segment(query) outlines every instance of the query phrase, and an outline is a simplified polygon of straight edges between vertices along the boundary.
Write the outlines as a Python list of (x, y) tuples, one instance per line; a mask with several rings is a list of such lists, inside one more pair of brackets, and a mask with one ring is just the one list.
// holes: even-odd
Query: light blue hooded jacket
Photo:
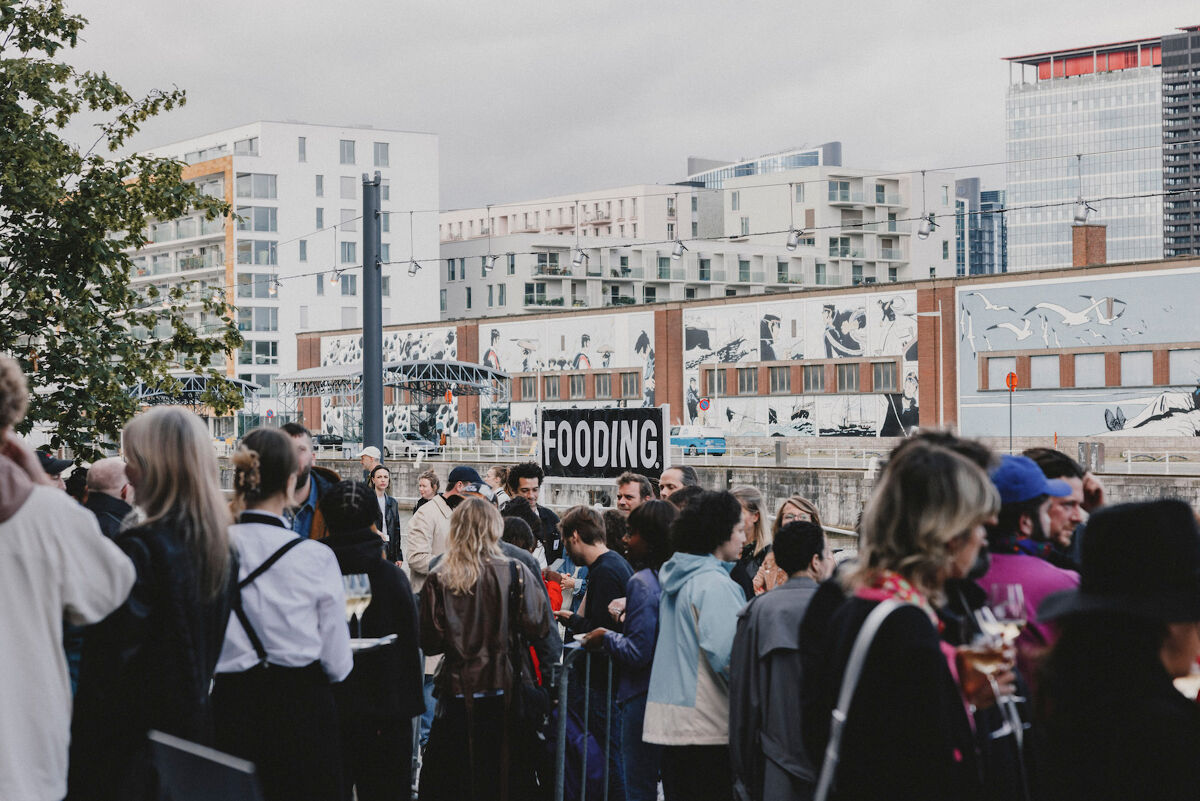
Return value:
[(729, 577), (732, 564), (722, 562), (713, 556), (677, 553), (660, 568), (659, 579), (662, 586), (658, 637), (651, 674), (643, 734), (645, 742), (667, 745), (719, 745), (728, 743), (728, 670), (739, 610), (746, 604), (742, 588)]

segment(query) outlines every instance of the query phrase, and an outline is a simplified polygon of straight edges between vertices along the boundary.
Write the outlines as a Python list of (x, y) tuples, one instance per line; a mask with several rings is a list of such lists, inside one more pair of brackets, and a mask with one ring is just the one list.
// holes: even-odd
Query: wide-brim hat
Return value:
[(1125, 504), (1099, 510), (1090, 518), (1084, 531), (1081, 558), (1081, 581), (1078, 588), (1054, 593), (1044, 599), (1038, 609), (1038, 621), (1048, 621), (1076, 614), (1099, 612), (1119, 613), (1166, 622), (1200, 621), (1200, 527), (1190, 506), (1176, 499)]

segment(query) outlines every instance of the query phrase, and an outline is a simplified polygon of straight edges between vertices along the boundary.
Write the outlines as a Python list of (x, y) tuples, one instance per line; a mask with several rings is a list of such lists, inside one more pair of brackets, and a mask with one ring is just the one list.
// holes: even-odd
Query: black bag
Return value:
[[(537, 682), (530, 655), (530, 644), (520, 632), (519, 622), (524, 599), (524, 574), (516, 561), (510, 560), (511, 577), (509, 599), (509, 655), (513, 676), (511, 711), (518, 736), (526, 740), (546, 741), (549, 733), (550, 699), (546, 689)], [(543, 675), (547, 675), (553, 666), (543, 665)]]

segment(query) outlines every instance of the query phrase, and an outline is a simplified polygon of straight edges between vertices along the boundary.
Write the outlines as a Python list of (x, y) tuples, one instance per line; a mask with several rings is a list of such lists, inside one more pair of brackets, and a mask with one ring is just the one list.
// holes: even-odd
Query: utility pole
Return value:
[(385, 454), (384, 441), (382, 367), (382, 268), (380, 263), (381, 241), (381, 175), (377, 170), (372, 180), (365, 172), (362, 176), (363, 198), (363, 315), (363, 377), (362, 382), (363, 416), (363, 446), (374, 446), (380, 449), (381, 456)]

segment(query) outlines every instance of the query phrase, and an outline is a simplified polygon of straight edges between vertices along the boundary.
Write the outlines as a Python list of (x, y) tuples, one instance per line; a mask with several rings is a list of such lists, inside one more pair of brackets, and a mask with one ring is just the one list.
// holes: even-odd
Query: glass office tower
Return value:
[(1177, 33), (1163, 37), (1162, 79), (1163, 83), (1163, 157), (1164, 189), (1172, 194), (1164, 198), (1164, 257), (1200, 255), (1200, 133), (1200, 26), (1190, 26)]
[(1163, 257), (1162, 90), (1160, 38), (1008, 58), (1016, 76), (1010, 83), (1006, 101), (1008, 265), (1010, 271), (1070, 266), (1074, 202), (1080, 194), (1096, 208), (1089, 221), (1107, 226), (1107, 257), (1109, 262), (1159, 259)]

